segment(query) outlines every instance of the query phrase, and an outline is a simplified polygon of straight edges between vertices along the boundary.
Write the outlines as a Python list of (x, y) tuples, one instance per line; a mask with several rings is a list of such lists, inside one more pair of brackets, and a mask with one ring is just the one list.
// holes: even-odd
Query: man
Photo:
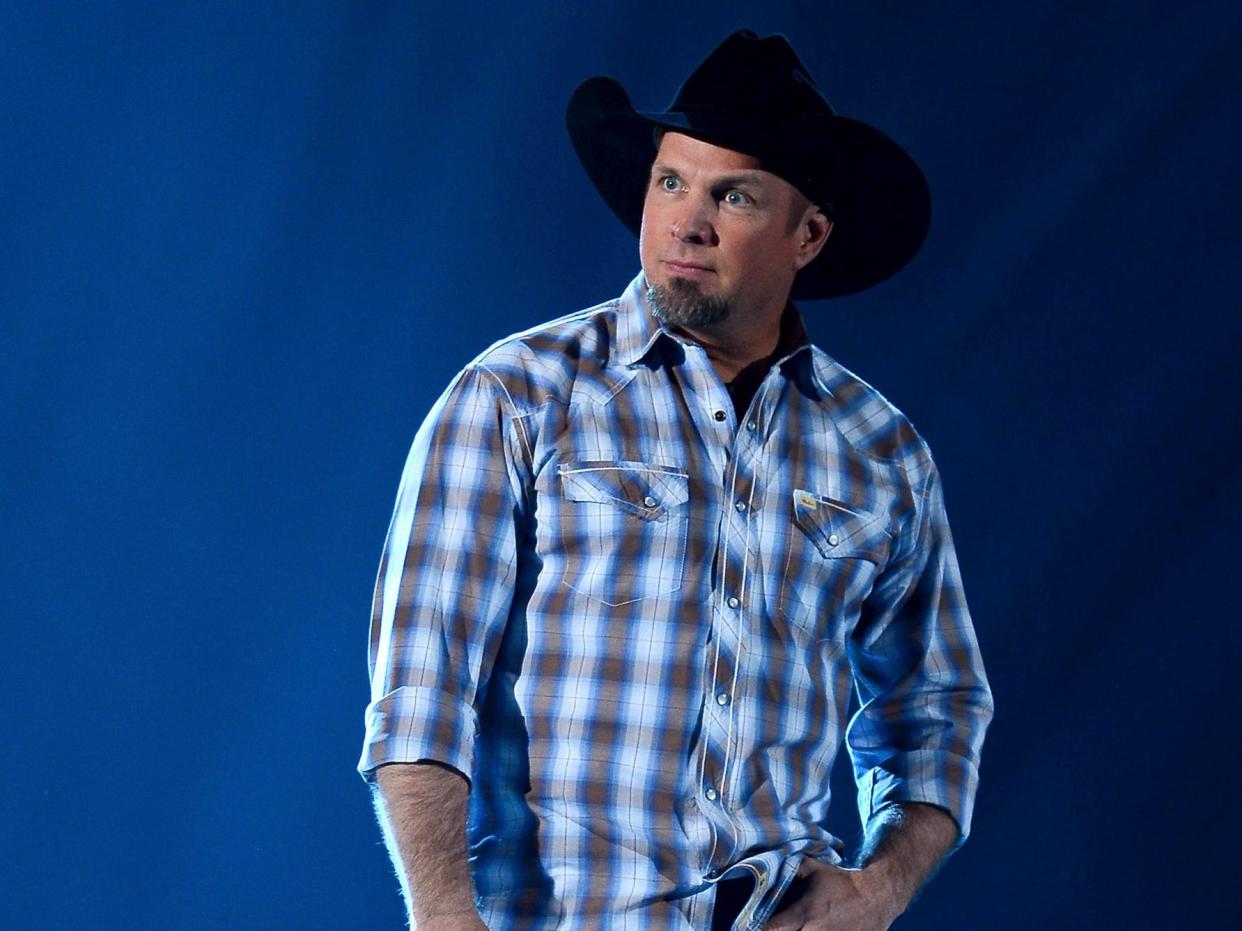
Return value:
[[(571, 137), (589, 175), (619, 218), (639, 235), (642, 272), (621, 298), (499, 342), (459, 374), (418, 432), (403, 479), (377, 583), (371, 647), (372, 697), (360, 770), (375, 782), (377, 808), (413, 920), (422, 929), (537, 928), (886, 928), (969, 827), (979, 756), (992, 705), (961, 588), (935, 467), (922, 439), (878, 393), (809, 344), (790, 296), (833, 297), (881, 282), (907, 262), (925, 238), (930, 203), (920, 171), (895, 143), (865, 124), (835, 116), (785, 39), (735, 32), (687, 79), (667, 112), (640, 115), (614, 80), (596, 77), (577, 89), (567, 111)], [(847, 729), (866, 835), (857, 867), (847, 867), (825, 824), (831, 765), (842, 741), (852, 682), (861, 706)]]

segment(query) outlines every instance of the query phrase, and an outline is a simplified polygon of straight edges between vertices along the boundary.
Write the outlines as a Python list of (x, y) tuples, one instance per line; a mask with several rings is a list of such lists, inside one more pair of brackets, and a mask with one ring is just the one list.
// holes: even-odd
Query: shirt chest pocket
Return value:
[(591, 462), (563, 463), (558, 469), (562, 500), (559, 535), (565, 558), (563, 583), (574, 591), (604, 605), (615, 607), (680, 591), (683, 580), (688, 528), (688, 476), (681, 469), (625, 461)]
[(779, 611), (798, 627), (812, 632), (819, 639), (845, 635), (840, 621), (851, 619), (870, 590), (880, 569), (887, 563), (892, 541), (886, 514), (873, 514), (833, 498), (799, 489), (793, 492), (789, 513), (791, 520), (788, 545), (779, 599)]

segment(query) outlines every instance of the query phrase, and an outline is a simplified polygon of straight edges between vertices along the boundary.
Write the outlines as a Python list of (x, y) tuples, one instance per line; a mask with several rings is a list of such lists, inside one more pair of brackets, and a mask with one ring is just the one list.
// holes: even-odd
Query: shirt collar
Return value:
[(657, 323), (652, 315), (647, 293), (648, 289), (644, 274), (640, 272), (631, 282), (620, 299), (617, 318), (615, 358), (620, 365), (631, 366), (643, 359), (661, 336), (672, 336)]
[(796, 306), (791, 302), (786, 305), (780, 323), (780, 331), (777, 344), (771, 356), (775, 364), (781, 364), (811, 346), (803, 317)]

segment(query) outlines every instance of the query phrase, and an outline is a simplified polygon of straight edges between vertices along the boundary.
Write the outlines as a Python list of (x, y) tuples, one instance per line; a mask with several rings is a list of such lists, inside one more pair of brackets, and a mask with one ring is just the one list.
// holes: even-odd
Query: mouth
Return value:
[(663, 260), (663, 264), (672, 274), (692, 278), (704, 278), (715, 274), (715, 270), (707, 266), (691, 262), (672, 260)]

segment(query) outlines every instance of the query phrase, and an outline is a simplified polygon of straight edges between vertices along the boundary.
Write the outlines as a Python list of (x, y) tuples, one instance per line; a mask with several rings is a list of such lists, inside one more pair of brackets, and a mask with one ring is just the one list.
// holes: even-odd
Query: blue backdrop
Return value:
[(563, 105), (576, 82), (598, 72), (619, 76), (641, 108), (662, 109), (687, 71), (733, 27), (786, 32), (840, 111), (874, 122), (907, 145), (930, 177), (936, 213), (928, 246), (898, 279), (857, 297), (804, 306), (815, 340), (904, 408), (936, 450), (998, 713), (985, 753), (975, 834), (898, 928), (1209, 928), (1236, 916), (1236, 803), (1226, 777), (1237, 724), (1239, 462), (1239, 102), (1242, 6), (1223, 3), (757, 3), (445, 6), (371, 2), (169, 4), (134, 2), (0, 5), (0, 375), (2, 571), (0, 922), (7, 928), (400, 928), (402, 908), (355, 763), (362, 734), (369, 592), (404, 453), (424, 412), (457, 368), (499, 336), (615, 295), (637, 269), (636, 244), (592, 192), (563, 132)]

